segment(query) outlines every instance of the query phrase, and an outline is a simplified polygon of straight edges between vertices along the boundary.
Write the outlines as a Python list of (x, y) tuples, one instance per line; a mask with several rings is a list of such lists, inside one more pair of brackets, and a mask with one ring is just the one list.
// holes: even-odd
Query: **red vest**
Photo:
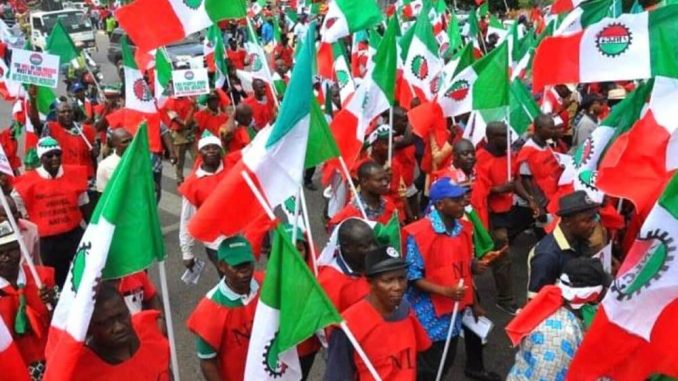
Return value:
[[(222, 380), (235, 381), (240, 381), (244, 379), (245, 367), (256, 307), (260, 296), (256, 295), (256, 300), (251, 301), (247, 306), (231, 308), (222, 306), (207, 298), (203, 298), (188, 319), (187, 324), (188, 329), (198, 336), (216, 350), (219, 363)], [(255, 274), (255, 278), (261, 283), (259, 274)]]
[(273, 120), (274, 114), (274, 105), (271, 99), (271, 95), (267, 95), (267, 104), (262, 104), (252, 95), (244, 100), (244, 103), (248, 105), (252, 108), (252, 113), (255, 124), (257, 131), (263, 128)]
[(74, 370), (72, 381), (110, 381), (127, 380), (170, 381), (170, 353), (168, 339), (158, 330), (159, 311), (144, 311), (132, 316), (133, 327), (140, 342), (140, 346), (131, 358), (119, 364), (110, 364), (104, 361), (90, 349), (86, 346)]
[[(418, 352), (427, 349), (431, 343), (426, 333), (411, 312), (408, 317), (400, 321), (391, 322), (385, 321), (369, 302), (362, 300), (354, 305), (342, 314), (347, 324), (371, 361), (383, 381), (415, 381), (417, 373), (416, 358)], [(374, 380), (361, 358), (354, 351), (354, 361), (356, 365), (359, 381)]]
[[(22, 289), (18, 290), (10, 285), (0, 290), (0, 316), (4, 321), (10, 331), (26, 365), (46, 359), (44, 355), (50, 321), (50, 314), (39, 296), (39, 291), (28, 268), (24, 265), (24, 272), (26, 276), (26, 286)], [(22, 335), (16, 334), (13, 329), (19, 305), (19, 297), (22, 292), (25, 296), (27, 305), (26, 313), (30, 327), (26, 333)], [(36, 266), (36, 270), (43, 284), (48, 288), (55, 287), (54, 269), (48, 267)]]
[(329, 266), (321, 266), (319, 269), (318, 281), (323, 288), (334, 305), (340, 313), (344, 311), (365, 297), (370, 291), (369, 285), (365, 277), (353, 277), (345, 274)]
[(182, 183), (178, 190), (189, 202), (198, 209), (211, 193), (212, 194), (221, 180), (226, 174), (228, 172), (224, 169), (221, 171), (213, 175), (205, 176), (199, 178), (195, 175), (195, 171), (191, 173), (187, 179)]
[(242, 149), (249, 144), (251, 140), (247, 127), (243, 126), (239, 126), (235, 128), (235, 129), (230, 139), (227, 144), (227, 148), (228, 152), (232, 152), (237, 151)]
[[(54, 138), (59, 144), (62, 150), (62, 165), (75, 165), (82, 166), (87, 168), (87, 177), (90, 178), (95, 175), (95, 169), (90, 150), (80, 134), (74, 135), (70, 133), (57, 122), (48, 122), (46, 127), (50, 136)], [(92, 126), (84, 124), (81, 127), (83, 133), (89, 142), (93, 145), (96, 137), (96, 132)]]
[[(508, 161), (506, 155), (498, 157), (494, 156), (484, 148), (479, 148), (476, 153), (477, 162), (476, 166), (477, 180), (473, 190), (473, 197), (478, 193), (478, 197), (483, 198), (482, 201), (486, 202), (490, 212), (498, 213), (502, 213), (510, 211), (513, 205), (513, 192), (509, 192), (500, 194), (491, 194), (490, 189), (495, 186), (499, 186), (505, 184), (508, 180)], [(513, 161), (515, 164), (515, 156)]]
[(549, 147), (541, 149), (536, 148), (536, 144), (530, 144), (531, 140), (519, 151), (517, 161), (518, 166), (526, 162), (538, 187), (540, 188), (547, 200), (552, 201), (558, 190), (558, 183), (563, 170), (560, 166), (555, 156)]
[[(439, 285), (447, 287), (453, 287), (458, 285), (460, 279), (464, 279), (464, 286), (467, 287), (465, 295), (459, 306), (460, 311), (465, 307), (473, 303), (473, 295), (471, 265), (473, 254), (472, 224), (468, 221), (456, 220), (462, 224), (462, 230), (458, 236), (452, 237), (446, 234), (439, 234), (434, 231), (431, 222), (427, 217), (404, 227), (405, 234), (414, 238), (424, 263), (424, 273), (425, 279)], [(436, 294), (431, 294), (432, 303), (437, 316), (452, 312), (454, 304), (453, 299)]]
[(53, 179), (45, 179), (40, 176), (37, 171), (30, 171), (19, 177), (15, 187), (25, 204), (31, 221), (37, 224), (40, 237), (46, 237), (68, 232), (79, 226), (82, 218), (78, 203), (79, 196), (87, 190), (87, 178), (83, 175), (84, 168), (63, 165), (63, 176)]

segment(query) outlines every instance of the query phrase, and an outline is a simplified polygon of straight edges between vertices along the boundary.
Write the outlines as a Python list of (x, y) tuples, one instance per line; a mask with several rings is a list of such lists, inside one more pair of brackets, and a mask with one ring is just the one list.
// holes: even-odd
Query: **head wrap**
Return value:
[(40, 159), (45, 154), (52, 151), (62, 151), (62, 150), (58, 143), (54, 138), (48, 136), (42, 138), (38, 141), (37, 148), (37, 154)]
[(221, 140), (217, 137), (210, 133), (209, 131), (205, 130), (202, 135), (198, 143), (198, 148), (199, 150), (209, 145), (216, 145), (220, 147), (221, 149), (222, 145)]

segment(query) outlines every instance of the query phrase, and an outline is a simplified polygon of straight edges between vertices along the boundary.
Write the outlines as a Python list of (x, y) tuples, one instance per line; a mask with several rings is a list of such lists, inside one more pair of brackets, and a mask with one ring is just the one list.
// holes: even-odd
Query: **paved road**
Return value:
[[(174, 169), (166, 162), (163, 173), (162, 192), (159, 213), (167, 251), (167, 264), (168, 284), (173, 319), (177, 342), (177, 348), (182, 380), (197, 380), (201, 379), (198, 361), (194, 354), (194, 339), (185, 327), (186, 319), (199, 300), (217, 281), (217, 274), (209, 264), (198, 286), (189, 287), (179, 280), (184, 269), (181, 260), (178, 239), (178, 221), (180, 213), (181, 200), (177, 193)], [(495, 371), (504, 378), (513, 362), (513, 354), (503, 328), (510, 318), (495, 307), (493, 276), (489, 272), (477, 278), (477, 284), (483, 304), (488, 312), (488, 316), (496, 325), (485, 348), (485, 365), (487, 369)], [(513, 258), (516, 288), (520, 303), (524, 302), (526, 275), (526, 261), (527, 249), (533, 240), (527, 235), (523, 235), (510, 254)], [(327, 236), (324, 231), (320, 217), (322, 208), (321, 192), (307, 192), (312, 227), (317, 243), (321, 246), (326, 242)], [(94, 55), (94, 59), (101, 64), (106, 84), (118, 80), (116, 69), (106, 60), (107, 37), (101, 33), (96, 37), (100, 50)], [(463, 364), (465, 360), (463, 344), (460, 343), (453, 373), (447, 380), (463, 380)], [(320, 380), (325, 363), (319, 355), (313, 368), (311, 380)], [(8, 126), (11, 113), (11, 105), (0, 102), (0, 115)], [(157, 284), (157, 268), (152, 268), (151, 273)], [(187, 163), (187, 170), (192, 163)]]

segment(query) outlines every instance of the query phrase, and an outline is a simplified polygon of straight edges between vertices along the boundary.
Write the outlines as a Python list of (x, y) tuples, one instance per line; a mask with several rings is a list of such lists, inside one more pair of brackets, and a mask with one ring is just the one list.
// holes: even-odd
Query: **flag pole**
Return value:
[(382, 380), (361, 346), (347, 325), (345, 321), (343, 321), (339, 324), (341, 328), (353, 346), (356, 352), (365, 364), (369, 372), (373, 378), (377, 381), (382, 381)]
[(393, 127), (394, 123), (393, 122), (393, 105), (389, 110), (389, 130), (388, 151), (388, 157), (386, 165), (390, 169), (392, 165), (393, 147)]
[(306, 228), (306, 232), (308, 236), (310, 253), (312, 261), (313, 270), (315, 275), (318, 276), (318, 269), (316, 253), (315, 248), (308, 211), (304, 190), (300, 189), (301, 206), (302, 214), (304, 222)]
[(297, 238), (297, 234), (298, 222), (300, 214), (300, 194), (302, 190), (300, 185), (296, 196), (295, 197), (295, 201), (294, 220), (292, 223), (293, 226), (292, 231), (292, 241), (296, 246)]
[(512, 167), (511, 169), (512, 163), (512, 138), (511, 140), (512, 129), (511, 127), (507, 125), (507, 165), (508, 167), (507, 172), (508, 172), (507, 176), (508, 182), (512, 181)]
[(158, 266), (162, 298), (163, 301), (164, 317), (167, 329), (168, 338), (170, 346), (170, 350), (172, 371), (174, 374), (174, 381), (180, 381), (180, 377), (178, 361), (176, 349), (176, 343), (173, 330), (172, 316), (169, 298), (168, 286), (165, 265), (165, 260), (158, 262)]
[(364, 219), (368, 220), (365, 210), (364, 206), (355, 186), (352, 181), (350, 173), (346, 164), (341, 154), (338, 158), (345, 176), (352, 192), (353, 192), (356, 202), (361, 213)]
[[(28, 251), (13, 214), (12, 214), (7, 201), (6, 196), (1, 190), (2, 197), (0, 197), (0, 201), (12, 228), (14, 231), (15, 236), (19, 244), (21, 252), (26, 262), (37, 286), (40, 290), (44, 286), (38, 274), (34, 264), (33, 259)], [(51, 310), (51, 304), (47, 308)]]
[[(445, 360), (447, 356), (451, 340), (452, 333), (454, 328), (454, 323), (458, 314), (459, 305), (459, 301), (455, 301), (451, 317), (446, 340), (441, 360), (438, 368), (437, 375), (435, 381), (441, 381)], [(458, 287), (463, 287), (464, 279), (461, 279), (458, 284)]]
[(266, 200), (259, 190), (255, 185), (253, 181), (247, 172), (243, 171), (242, 170), (241, 175), (254, 195), (257, 200), (265, 211), (270, 220), (275, 220), (275, 216), (271, 208)]

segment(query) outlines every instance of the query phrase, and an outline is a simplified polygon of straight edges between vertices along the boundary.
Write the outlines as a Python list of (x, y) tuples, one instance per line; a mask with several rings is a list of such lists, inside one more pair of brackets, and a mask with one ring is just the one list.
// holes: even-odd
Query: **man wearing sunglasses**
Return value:
[(70, 263), (77, 250), (83, 231), (81, 224), (83, 220), (83, 207), (88, 204), (86, 167), (62, 165), (62, 150), (56, 140), (50, 137), (44, 137), (39, 140), (37, 147), (37, 153), (40, 159), (41, 166), (34, 171), (29, 171), (18, 178), (12, 195), (19, 209), (25, 217), (37, 224), (40, 238), (40, 249), (43, 265), (55, 268), (55, 276), (58, 286), (62, 286), (66, 278)]

